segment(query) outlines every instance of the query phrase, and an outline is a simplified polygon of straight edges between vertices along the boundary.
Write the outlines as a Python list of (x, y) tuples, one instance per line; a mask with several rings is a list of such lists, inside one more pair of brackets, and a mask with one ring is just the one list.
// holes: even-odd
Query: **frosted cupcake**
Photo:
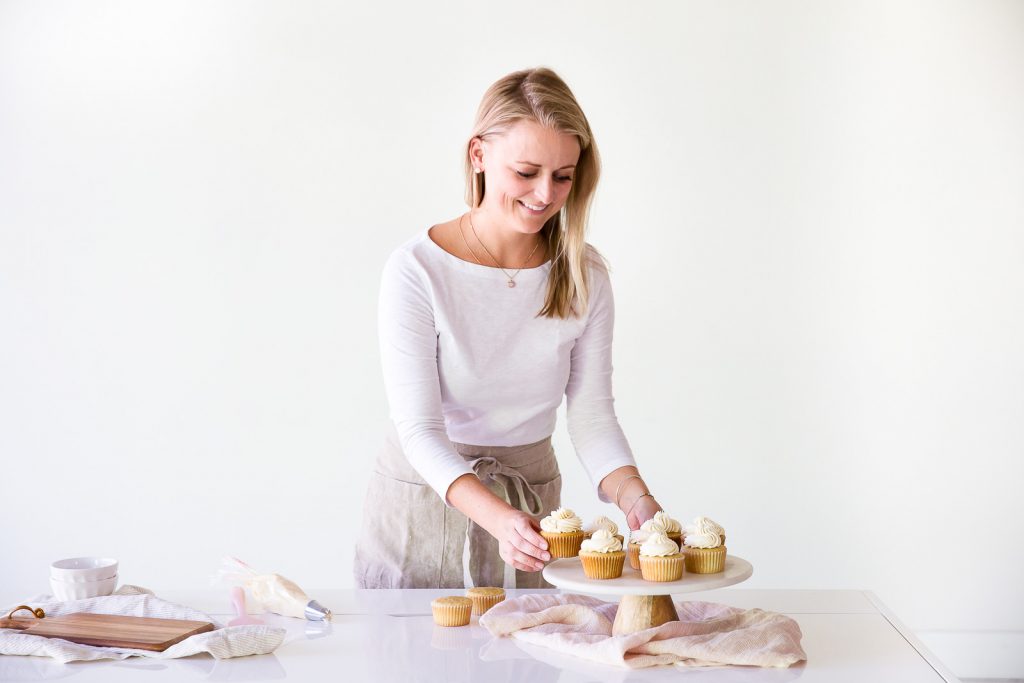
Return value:
[(651, 534), (656, 533), (668, 534), (668, 530), (666, 526), (664, 517), (660, 517), (655, 516), (645, 521), (638, 530), (631, 534), (631, 541), (628, 550), (630, 554), (630, 563), (632, 568), (639, 570), (639, 552), (641, 544), (645, 542)]
[[(677, 545), (681, 545), (683, 536), (681, 524), (676, 520), (670, 517), (663, 511), (657, 511), (653, 518), (644, 523), (648, 525), (648, 531), (662, 531), (667, 535), (669, 539), (674, 541)], [(642, 524), (641, 528), (645, 528)]]
[(715, 527), (720, 530), (717, 525), (695, 524), (693, 529), (688, 528), (684, 543), (685, 564), (688, 572), (699, 574), (709, 574), (724, 571), (727, 549), (723, 544), (724, 533), (720, 533)]
[(592, 536), (582, 542), (579, 554), (585, 575), (592, 579), (609, 579), (621, 577), (626, 553), (622, 549), (621, 541), (606, 529), (599, 529), (593, 532)]
[(495, 587), (473, 587), (466, 590), (466, 597), (470, 598), (472, 602), (472, 614), (479, 616), (483, 614), (492, 607), (503, 601), (506, 596), (504, 589)]
[(434, 622), (438, 625), (447, 627), (464, 626), (469, 624), (473, 604), (471, 598), (459, 596), (447, 596), (434, 599), (431, 604)]
[(725, 529), (719, 525), (708, 517), (701, 516), (694, 519), (693, 523), (686, 525), (684, 530), (686, 535), (693, 533), (715, 533), (719, 534), (721, 541), (721, 545), (725, 545), (726, 542)]
[(626, 548), (626, 556), (630, 558), (630, 566), (639, 571), (640, 569), (640, 545), (651, 535), (646, 531), (637, 528), (635, 531), (630, 531), (630, 541)]
[(630, 541), (627, 546), (626, 550), (631, 568), (638, 571), (640, 570), (639, 559), (639, 553), (642, 543), (648, 539), (651, 532), (641, 529), (631, 531), (630, 536)]
[(684, 557), (679, 551), (679, 547), (663, 533), (654, 531), (640, 547), (639, 560), (642, 578), (649, 581), (663, 582), (679, 580), (682, 576), (684, 569)]
[(618, 539), (621, 546), (624, 542), (624, 537), (619, 532), (617, 524), (606, 516), (597, 516), (592, 522), (588, 528), (584, 530), (585, 538), (591, 538), (594, 532), (600, 529), (608, 530), (612, 536)]
[(577, 556), (585, 534), (582, 529), (582, 520), (569, 508), (559, 508), (540, 521), (541, 535), (548, 543), (548, 550), (553, 558), (567, 558)]

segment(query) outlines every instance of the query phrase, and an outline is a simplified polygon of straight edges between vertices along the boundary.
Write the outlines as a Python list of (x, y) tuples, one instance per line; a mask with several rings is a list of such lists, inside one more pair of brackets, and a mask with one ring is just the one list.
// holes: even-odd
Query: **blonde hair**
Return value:
[(500, 134), (519, 121), (528, 120), (556, 131), (574, 135), (579, 143), (580, 153), (569, 194), (562, 209), (545, 223), (541, 231), (552, 259), (545, 302), (538, 316), (565, 318), (585, 314), (589, 298), (588, 273), (591, 266), (605, 267), (603, 259), (585, 240), (590, 208), (600, 174), (600, 158), (588, 120), (566, 83), (552, 69), (534, 68), (511, 73), (494, 83), (485, 93), (478, 109), (472, 135), (467, 143), (465, 156), (466, 200), (471, 209), (481, 206), (485, 192), (485, 173), (475, 173), (470, 155), (470, 144), (474, 138)]

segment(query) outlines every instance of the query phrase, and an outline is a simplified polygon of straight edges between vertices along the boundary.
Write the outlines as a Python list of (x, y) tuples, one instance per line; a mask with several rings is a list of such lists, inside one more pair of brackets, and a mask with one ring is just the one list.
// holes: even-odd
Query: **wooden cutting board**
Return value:
[(0, 628), (17, 628), (28, 634), (62, 639), (86, 645), (139, 649), (160, 652), (193, 635), (214, 630), (214, 625), (208, 622), (83, 613), (41, 618), (25, 617), (0, 618)]

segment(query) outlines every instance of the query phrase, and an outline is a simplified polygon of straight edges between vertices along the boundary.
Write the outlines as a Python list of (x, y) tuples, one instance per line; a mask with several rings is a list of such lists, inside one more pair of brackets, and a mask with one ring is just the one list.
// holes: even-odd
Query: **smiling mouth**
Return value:
[(534, 206), (526, 203), (519, 199), (519, 203), (532, 212), (536, 213), (540, 213), (547, 209), (551, 205), (546, 205)]

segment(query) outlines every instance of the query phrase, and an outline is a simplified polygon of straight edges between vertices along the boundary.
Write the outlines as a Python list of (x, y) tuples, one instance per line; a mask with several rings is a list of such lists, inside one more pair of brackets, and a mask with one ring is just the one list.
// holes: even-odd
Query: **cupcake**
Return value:
[(709, 518), (701, 516), (694, 519), (693, 523), (690, 524), (685, 527), (685, 534), (696, 533), (704, 534), (707, 533), (715, 533), (719, 534), (721, 541), (721, 545), (726, 545), (725, 529)]
[(503, 588), (491, 587), (473, 587), (466, 590), (466, 596), (472, 600), (472, 614), (479, 616), (483, 614), (492, 607), (503, 601), (506, 596)]
[(553, 558), (567, 558), (577, 556), (584, 537), (582, 529), (582, 520), (569, 508), (559, 508), (540, 521), (541, 535), (548, 543), (548, 550)]
[(622, 549), (622, 543), (606, 529), (596, 529), (590, 538), (583, 540), (579, 553), (584, 572), (587, 577), (593, 579), (609, 579), (621, 577), (626, 553)]
[(440, 626), (464, 626), (469, 624), (473, 605), (473, 601), (469, 597), (455, 596), (447, 596), (434, 599), (431, 604), (434, 622)]
[(605, 516), (597, 516), (588, 528), (584, 530), (585, 538), (590, 538), (595, 531), (599, 529), (605, 529), (609, 531), (612, 536), (617, 538), (621, 546), (624, 542), (624, 537), (619, 532), (618, 527), (615, 522)]
[(666, 535), (678, 545), (681, 545), (683, 536), (681, 524), (676, 520), (670, 517), (663, 511), (658, 511), (649, 522), (653, 521), (663, 528)]
[(647, 540), (651, 532), (639, 529), (631, 532), (630, 537), (630, 541), (626, 549), (631, 568), (638, 571), (640, 570), (639, 557), (640, 548), (643, 542)]
[(682, 577), (684, 569), (684, 557), (679, 551), (679, 547), (663, 533), (654, 531), (640, 547), (639, 560), (642, 578), (649, 581), (665, 582), (678, 580)]
[(686, 570), (691, 573), (702, 574), (718, 573), (724, 571), (727, 548), (723, 545), (724, 531), (712, 522), (711, 525), (700, 523), (700, 520), (710, 521), (699, 517), (692, 529), (688, 526), (685, 541), (685, 558)]

